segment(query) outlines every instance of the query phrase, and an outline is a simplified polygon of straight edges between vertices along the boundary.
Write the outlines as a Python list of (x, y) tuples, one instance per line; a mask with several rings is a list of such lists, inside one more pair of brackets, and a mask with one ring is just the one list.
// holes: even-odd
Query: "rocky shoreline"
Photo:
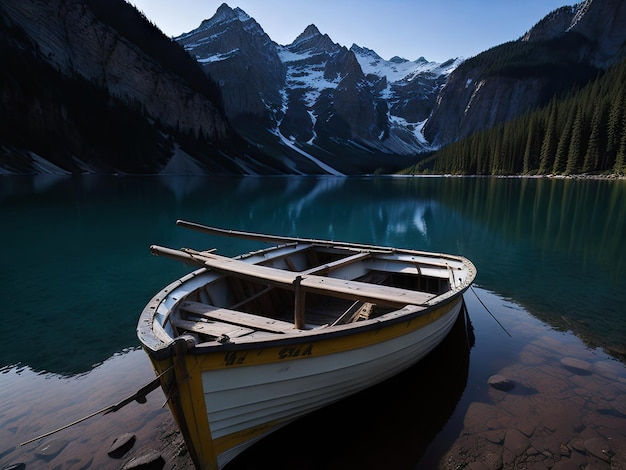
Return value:
[(133, 452), (126, 455), (124, 464), (121, 468), (124, 470), (142, 469), (155, 470), (193, 469), (194, 467), (180, 431), (172, 418), (168, 417), (158, 426), (158, 438), (157, 442), (149, 442), (139, 446)]
[[(465, 414), (462, 431), (439, 464), (438, 470), (496, 470), (507, 469), (566, 470), (570, 469), (603, 470), (626, 470), (626, 378), (615, 375), (622, 373), (622, 366), (616, 362), (603, 361), (593, 364), (580, 359), (565, 357), (557, 365), (534, 367), (545, 361), (545, 349), (540, 345), (525, 354), (522, 363), (508, 368), (488, 379), (490, 403), (477, 402), (471, 403)], [(55, 468), (64, 469), (105, 468), (127, 470), (192, 470), (194, 467), (178, 427), (169, 415), (162, 416), (158, 423), (153, 420), (153, 437), (140, 439), (134, 433), (124, 433), (109, 440), (107, 444), (108, 463), (71, 459)], [(52, 460), (63, 451), (68, 442), (61, 439), (54, 439), (38, 447), (34, 452), (39, 462)], [(1, 470), (25, 470), (32, 467), (23, 463), (1, 466)], [(238, 468), (235, 460), (231, 467)], [(327, 468), (334, 468), (330, 462)]]
[(505, 375), (491, 376), (490, 381), (490, 403), (472, 403), (465, 416), (463, 431), (440, 464), (439, 470), (467, 469), (472, 470), (526, 469), (565, 470), (569, 469), (608, 470), (626, 469), (626, 380), (618, 375), (622, 368), (617, 362), (600, 361), (594, 364), (578, 358), (564, 357), (557, 363), (545, 364), (545, 348), (538, 344), (527, 351), (521, 363), (503, 371)]

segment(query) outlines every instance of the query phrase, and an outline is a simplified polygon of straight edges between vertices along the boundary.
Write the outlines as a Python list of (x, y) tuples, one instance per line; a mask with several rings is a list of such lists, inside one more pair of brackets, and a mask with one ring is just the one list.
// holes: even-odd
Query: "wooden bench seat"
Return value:
[(273, 319), (257, 315), (239, 312), (237, 311), (192, 301), (184, 301), (180, 307), (181, 310), (204, 318), (226, 322), (235, 325), (247, 327), (252, 329), (272, 332), (277, 333), (292, 333), (296, 331), (293, 323)]
[(358, 262), (370, 257), (370, 252), (359, 252), (351, 256), (341, 258), (332, 262), (320, 265), (301, 272), (301, 275), (304, 276), (311, 274), (326, 274), (326, 275), (335, 270), (350, 264)]
[(192, 321), (179, 318), (177, 319), (173, 319), (172, 324), (177, 328), (211, 337), (219, 338), (225, 335), (231, 338), (233, 338), (249, 334), (256, 330), (231, 324), (219, 322), (204, 322)]

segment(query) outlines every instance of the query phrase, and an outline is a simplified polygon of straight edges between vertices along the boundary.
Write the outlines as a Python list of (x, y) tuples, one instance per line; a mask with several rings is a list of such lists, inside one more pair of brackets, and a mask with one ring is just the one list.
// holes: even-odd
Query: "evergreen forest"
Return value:
[(467, 175), (576, 175), (587, 174), (602, 175), (607, 174), (626, 175), (626, 60), (622, 60), (582, 88), (570, 92), (562, 98), (555, 97), (543, 108), (445, 146), (432, 155), (402, 172), (406, 174), (421, 174), (425, 173)]

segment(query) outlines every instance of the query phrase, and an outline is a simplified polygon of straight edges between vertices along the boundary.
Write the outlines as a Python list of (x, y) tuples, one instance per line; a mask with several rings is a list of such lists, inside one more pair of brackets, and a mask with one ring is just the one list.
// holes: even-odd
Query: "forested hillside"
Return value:
[(444, 147), (435, 154), (405, 171), (411, 173), (502, 175), (522, 174), (527, 175), (626, 174), (626, 60), (622, 60), (582, 89), (573, 91), (561, 99), (554, 97), (546, 107), (485, 131), (474, 134), (464, 139)]

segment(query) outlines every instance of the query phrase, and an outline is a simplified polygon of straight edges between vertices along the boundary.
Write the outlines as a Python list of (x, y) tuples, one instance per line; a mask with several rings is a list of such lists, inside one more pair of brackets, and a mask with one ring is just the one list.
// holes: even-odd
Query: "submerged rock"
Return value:
[(471, 463), (466, 466), (466, 470), (490, 470), (490, 468), (483, 463), (478, 461), (476, 461)]
[(576, 437), (570, 441), (569, 446), (570, 447), (574, 450), (580, 453), (582, 453), (586, 450), (584, 445), (584, 441), (580, 437)]
[(587, 451), (591, 454), (598, 458), (607, 462), (610, 462), (612, 452), (608, 441), (602, 438), (599, 437), (595, 438), (591, 438), (584, 441), (584, 445)]
[(498, 390), (505, 391), (511, 390), (514, 386), (513, 382), (507, 378), (501, 375), (492, 375), (488, 380), (488, 385)]
[(133, 446), (137, 437), (131, 433), (126, 433), (119, 436), (113, 440), (107, 454), (113, 458), (120, 458), (130, 450)]
[(581, 467), (575, 462), (573, 462), (568, 459), (561, 459), (561, 460), (555, 463), (555, 464), (552, 468), (552, 470), (579, 470)]
[(592, 365), (585, 361), (579, 359), (573, 358), (562, 358), (561, 363), (564, 367), (573, 372), (582, 375), (587, 375), (592, 373)]
[(530, 447), (530, 443), (527, 436), (526, 436), (517, 429), (510, 429), (506, 434), (504, 442), (504, 447), (513, 453), (516, 457), (519, 456)]
[(68, 442), (64, 440), (53, 440), (43, 445), (36, 449), (35, 454), (38, 457), (44, 460), (51, 460), (63, 450), (67, 446)]
[(123, 466), (121, 470), (160, 470), (165, 466), (165, 462), (162, 456), (159, 452), (155, 451), (151, 451), (146, 454), (132, 459)]

